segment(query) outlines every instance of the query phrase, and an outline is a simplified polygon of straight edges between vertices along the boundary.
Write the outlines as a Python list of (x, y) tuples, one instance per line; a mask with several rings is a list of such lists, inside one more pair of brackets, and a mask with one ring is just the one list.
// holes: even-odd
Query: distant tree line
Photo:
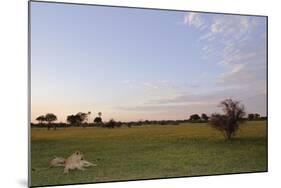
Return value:
[[(209, 115), (208, 117), (204, 112), (203, 115), (202, 113), (200, 117), (198, 114), (194, 114), (190, 115), (189, 120), (189, 122), (196, 123), (208, 122), (210, 119)], [(267, 117), (263, 116), (259, 115), (261, 114), (256, 113), (252, 113), (247, 115), (249, 116), (247, 117), (245, 117), (245, 115), (242, 117), (240, 117), (241, 119), (246, 120), (252, 121), (252, 120), (256, 121), (263, 120), (267, 120)], [(211, 115), (212, 117), (212, 114)]]
[(52, 113), (46, 113), (48, 114), (38, 116), (36, 119), (39, 122), (36, 124), (31, 124), (32, 127), (47, 127), (48, 131), (52, 126), (55, 131), (57, 127), (64, 127), (64, 128), (72, 126), (83, 127), (99, 127), (112, 129), (115, 128), (119, 128), (123, 126), (130, 128), (134, 126), (151, 125), (178, 125), (182, 123), (206, 123), (215, 129), (221, 132), (226, 139), (229, 140), (233, 138), (236, 134), (242, 124), (246, 121), (252, 121), (267, 120), (267, 117), (261, 117), (261, 115), (257, 113), (251, 113), (246, 116), (245, 108), (244, 105), (237, 101), (230, 99), (226, 99), (221, 101), (219, 105), (222, 109), (222, 113), (214, 113), (209, 116), (203, 112), (201, 115), (195, 114), (190, 114), (189, 119), (179, 120), (143, 120), (127, 122), (116, 121), (113, 119), (111, 119), (107, 122), (103, 122), (102, 117), (102, 113), (98, 112), (97, 116), (91, 122), (90, 118), (91, 112), (86, 113), (80, 112), (76, 114), (72, 114), (67, 116), (66, 121), (68, 123), (54, 123), (57, 119), (56, 115)]
[[(67, 116), (67, 123), (62, 122), (58, 122), (54, 123), (55, 120), (47, 122), (44, 118), (44, 116), (40, 116), (35, 119), (39, 122), (37, 124), (33, 123), (31, 123), (32, 127), (47, 127), (49, 131), (51, 127), (55, 130), (56, 128), (77, 127), (91, 127), (112, 128), (127, 127), (131, 128), (132, 127), (136, 127), (146, 125), (178, 125), (186, 123), (208, 123), (210, 119), (210, 117), (205, 114), (204, 116), (202, 113), (201, 117), (197, 114), (192, 114), (189, 119), (179, 120), (144, 120), (124, 122), (120, 121), (116, 121), (112, 119), (107, 122), (103, 122), (102, 118), (99, 116), (94, 118), (93, 122), (87, 122), (87, 118), (85, 117), (85, 113), (83, 113), (79, 112), (78, 114), (72, 115)], [(241, 119), (253, 121), (265, 120), (268, 118), (266, 117), (259, 117), (258, 119), (256, 118), (243, 118)]]
[(253, 121), (263, 120), (267, 120), (267, 117), (263, 117), (259, 114), (257, 113), (253, 113), (255, 114), (248, 114), (248, 116), (247, 120), (251, 121), (255, 120)]
[[(83, 113), (85, 112), (79, 112), (75, 114), (68, 115), (66, 119), (66, 123), (60, 122), (54, 122), (57, 120), (57, 116), (52, 113), (46, 113), (48, 114), (38, 116), (36, 119), (39, 122), (36, 124), (32, 123), (31, 126), (34, 127), (47, 127), (48, 131), (52, 127), (55, 131), (57, 127), (67, 128), (65, 127), (93, 127), (112, 128), (129, 127), (129, 128), (138, 126), (149, 125), (178, 125), (184, 123), (209, 123), (213, 127), (223, 132), (226, 137), (230, 139), (235, 133), (238, 128), (238, 122), (242, 122), (246, 120), (253, 121), (262, 120), (266, 120), (268, 117), (262, 117), (257, 113), (252, 113), (245, 117), (246, 114), (243, 106), (239, 106), (239, 102), (228, 99), (221, 102), (220, 104), (225, 114), (220, 114), (214, 113), (209, 116), (205, 113), (202, 113), (201, 116), (197, 114), (190, 114), (189, 119), (179, 120), (144, 120), (126, 122), (116, 121), (113, 119), (111, 119), (107, 122), (103, 122), (102, 117), (102, 113), (98, 112), (96, 117), (90, 122), (90, 118), (91, 112)], [(229, 128), (230, 132), (227, 132), (227, 128), (221, 126), (232, 124), (228, 122), (234, 122), (232, 128)], [(231, 114), (233, 117), (229, 118)]]

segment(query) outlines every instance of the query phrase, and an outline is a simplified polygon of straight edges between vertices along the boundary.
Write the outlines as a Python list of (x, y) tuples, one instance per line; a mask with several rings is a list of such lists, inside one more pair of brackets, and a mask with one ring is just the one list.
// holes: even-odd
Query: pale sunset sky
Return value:
[(218, 105), (221, 100), (228, 98), (238, 100), (245, 105), (247, 113), (259, 113), (266, 116), (267, 88), (267, 45), (266, 17), (187, 12), (113, 7), (31, 2), (31, 120), (35, 122), (36, 117), (50, 112), (56, 114), (59, 121), (65, 122), (67, 115), (91, 111), (92, 118), (102, 111), (105, 122), (111, 118), (121, 121), (188, 119), (190, 114), (197, 113), (205, 113), (209, 115), (215, 112), (221, 112)]

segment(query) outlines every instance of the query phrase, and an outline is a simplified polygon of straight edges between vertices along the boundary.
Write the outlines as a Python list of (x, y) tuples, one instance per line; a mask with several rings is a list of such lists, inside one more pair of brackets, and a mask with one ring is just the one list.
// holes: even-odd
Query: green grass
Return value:
[[(38, 128), (33, 128), (31, 132), (31, 164), (32, 170), (31, 174), (32, 182), (32, 186), (36, 186), (60, 184), (67, 184), (124, 180), (189, 176), (229, 173), (267, 171), (267, 142), (266, 121), (253, 121), (243, 124), (235, 139), (230, 141), (226, 141), (221, 133), (202, 123), (160, 126), (160, 125), (110, 129), (100, 128), (75, 128), (59, 129), (55, 131)], [(55, 156), (61, 156), (66, 157), (76, 150), (81, 150), (85, 155), (86, 160), (98, 164), (98, 167), (91, 167), (84, 171), (73, 170), (67, 175), (63, 174), (63, 168), (48, 168), (48, 161)]]

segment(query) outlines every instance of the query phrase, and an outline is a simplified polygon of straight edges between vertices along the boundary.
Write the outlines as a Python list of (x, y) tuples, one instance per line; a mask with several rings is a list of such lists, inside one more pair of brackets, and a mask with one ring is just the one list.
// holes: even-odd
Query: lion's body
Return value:
[(65, 174), (69, 173), (69, 170), (74, 170), (76, 169), (81, 170), (85, 170), (84, 166), (85, 167), (93, 166), (97, 166), (97, 165), (87, 161), (84, 159), (84, 155), (79, 151), (76, 151), (66, 159), (61, 157), (56, 157), (49, 162), (51, 168), (52, 167), (59, 167), (63, 166), (64, 168), (64, 172)]

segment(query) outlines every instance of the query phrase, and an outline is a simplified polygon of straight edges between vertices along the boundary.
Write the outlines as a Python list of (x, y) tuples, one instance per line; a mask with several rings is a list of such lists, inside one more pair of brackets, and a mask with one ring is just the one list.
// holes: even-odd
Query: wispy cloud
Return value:
[(152, 89), (158, 89), (160, 86), (159, 85), (148, 82), (143, 82), (142, 85), (147, 88)]
[(226, 98), (236, 98), (238, 97), (242, 99), (242, 98), (246, 98), (250, 96), (252, 96), (252, 94), (246, 93), (240, 93), (241, 89), (242, 88), (231, 88), (223, 87), (215, 89), (211, 90), (207, 91), (209, 92), (205, 92), (197, 93), (199, 92), (187, 93), (182, 93), (182, 94), (175, 97), (165, 98), (164, 98), (157, 100), (152, 100), (151, 99), (150, 104), (156, 104), (163, 105), (172, 104), (191, 105), (212, 104), (217, 104), (222, 100)]
[(179, 104), (169, 105), (145, 105), (135, 106), (121, 107), (117, 107), (118, 110), (134, 112), (141, 114), (143, 119), (157, 119), (161, 120), (170, 119), (188, 119), (191, 114), (195, 113), (202, 114), (200, 113), (205, 113), (210, 114), (214, 112), (214, 110), (219, 112), (220, 110), (221, 109), (217, 108), (217, 104), (201, 103), (202, 104), (192, 105), (183, 105)]
[[(207, 59), (217, 55), (218, 61), (213, 65), (219, 67), (224, 71), (217, 76), (217, 84), (231, 85), (235, 86), (249, 84), (253, 82), (260, 82), (259, 87), (265, 87), (264, 83), (266, 70), (266, 42), (263, 34), (260, 35), (261, 29), (265, 33), (265, 18), (259, 17), (254, 17), (235, 15), (195, 14), (196, 15), (190, 14), (184, 17), (184, 21), (189, 24), (189, 26), (200, 31), (201, 35), (198, 40), (203, 45), (202, 49), (203, 59)], [(203, 32), (200, 28), (204, 28)]]
[(191, 27), (194, 27), (198, 29), (202, 29), (201, 30), (205, 28), (206, 26), (205, 27), (205, 22), (203, 18), (202, 18), (200, 13), (190, 12), (191, 13), (187, 13), (184, 18), (184, 24), (186, 24)]
[(176, 117), (176, 113), (180, 113), (182, 119), (183, 114), (200, 113), (204, 112), (209, 113), (219, 112), (221, 110), (218, 106), (219, 102), (227, 98), (232, 98), (240, 101), (247, 106), (247, 112), (255, 112), (259, 109), (263, 109), (265, 111), (260, 111), (260, 113), (265, 114), (266, 97), (266, 92), (263, 90), (255, 89), (251, 92), (249, 88), (242, 91), (247, 91), (241, 93), (241, 88), (227, 88), (223, 87), (225, 88), (218, 89), (208, 93), (197, 93), (189, 94), (187, 93), (179, 95), (175, 97), (171, 97), (154, 100), (150, 100), (149, 102), (142, 104), (126, 106), (119, 106), (115, 108), (124, 111), (136, 111), (146, 113), (162, 113), (169, 112), (170, 117)]

